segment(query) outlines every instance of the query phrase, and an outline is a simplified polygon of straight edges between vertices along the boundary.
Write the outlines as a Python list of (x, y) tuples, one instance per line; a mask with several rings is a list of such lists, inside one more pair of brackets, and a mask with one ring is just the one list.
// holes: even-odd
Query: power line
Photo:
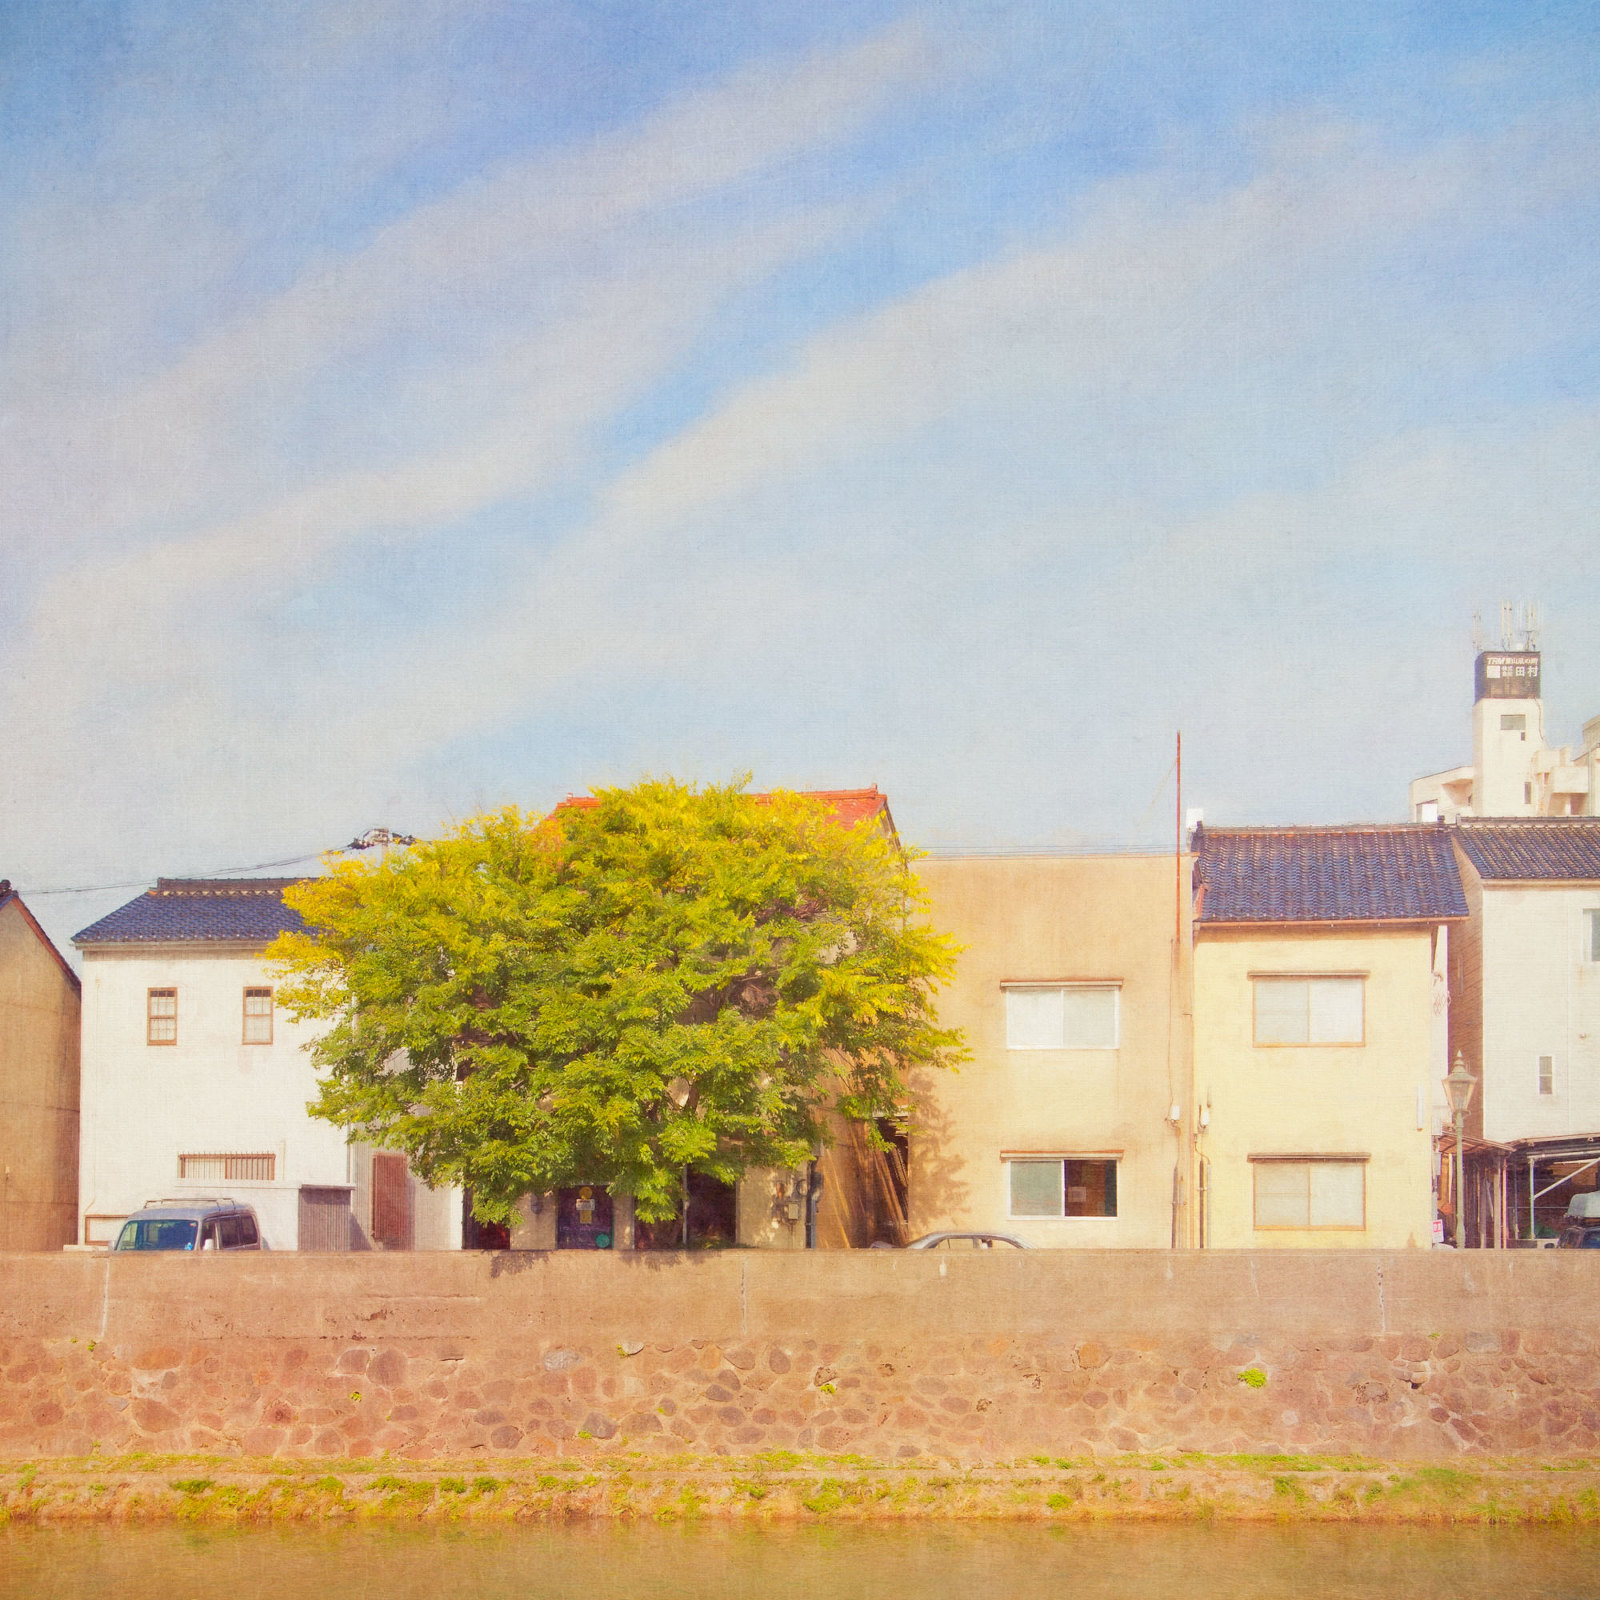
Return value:
[[(85, 894), (126, 890), (147, 887), (155, 881), (151, 876), (140, 879), (99, 885), (28, 889), (24, 892), (30, 896)], [(296, 865), (318, 859), (327, 852), (317, 851), (286, 859), (246, 865), (225, 867), (194, 875), (198, 877), (219, 877), (234, 873), (255, 872)], [(341, 850), (331, 853), (345, 853)]]

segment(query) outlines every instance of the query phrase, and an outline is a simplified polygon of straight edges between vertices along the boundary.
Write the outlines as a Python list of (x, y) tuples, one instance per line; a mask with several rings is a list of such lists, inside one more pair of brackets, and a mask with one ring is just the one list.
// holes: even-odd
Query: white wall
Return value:
[[(308, 1115), (306, 1105), (317, 1095), (317, 1077), (305, 1045), (316, 1035), (313, 1027), (292, 1022), (280, 1006), (274, 1009), (272, 1044), (243, 1044), (243, 989), (272, 983), (257, 952), (188, 946), (168, 949), (88, 950), (84, 954), (79, 1239), (88, 1215), (123, 1216), (154, 1198), (225, 1193), (256, 1208), (269, 1249), (294, 1249), (298, 1242), (298, 1191), (302, 1185), (359, 1185), (354, 1200), (359, 1249), (372, 1219), (360, 1150), (348, 1147), (342, 1130)], [(460, 1191), (431, 1191), (418, 1184), (412, 1200), (416, 1248), (460, 1248)], [(180, 1180), (179, 1154), (270, 1154), (277, 1158), (272, 1182)], [(177, 987), (177, 1043), (147, 1044), (147, 993), (152, 987)]]
[[(1497, 1141), (1600, 1132), (1600, 963), (1587, 961), (1584, 911), (1600, 907), (1600, 887), (1501, 888), (1485, 883), (1483, 895), (1483, 1042), (1482, 1093), (1485, 1137)], [(1547, 1096), (1538, 1093), (1538, 1057), (1554, 1057), (1554, 1092)]]

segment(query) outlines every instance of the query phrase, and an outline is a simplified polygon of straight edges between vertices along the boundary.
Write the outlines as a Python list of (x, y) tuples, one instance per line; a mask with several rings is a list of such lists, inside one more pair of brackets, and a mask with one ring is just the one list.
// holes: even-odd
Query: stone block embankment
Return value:
[(1156, 1253), (1066, 1251), (959, 1255), (902, 1252), (664, 1255), (516, 1254), (115, 1258), (0, 1256), (0, 1455), (14, 1458), (137, 1452), (411, 1458), (814, 1451), (892, 1461), (1106, 1455), (1142, 1451), (1347, 1453), (1390, 1458), (1469, 1454), (1547, 1458), (1600, 1455), (1600, 1338), (1593, 1330), (1596, 1261), (1551, 1253)]

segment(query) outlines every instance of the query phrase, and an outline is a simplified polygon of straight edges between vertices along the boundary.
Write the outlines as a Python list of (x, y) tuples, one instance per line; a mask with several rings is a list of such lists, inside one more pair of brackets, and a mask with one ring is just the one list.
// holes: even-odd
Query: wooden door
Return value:
[(372, 1159), (372, 1238), (377, 1249), (408, 1250), (412, 1248), (412, 1232), (407, 1159), (403, 1153), (374, 1152)]

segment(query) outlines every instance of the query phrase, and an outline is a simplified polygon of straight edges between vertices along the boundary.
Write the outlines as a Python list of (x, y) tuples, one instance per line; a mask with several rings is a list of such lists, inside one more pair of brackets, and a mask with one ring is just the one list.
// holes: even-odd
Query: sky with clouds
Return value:
[(1528, 596), (1543, 604), (1547, 722), (1562, 743), (1600, 706), (1600, 15), (1587, 0), (1390, 4), (1177, 0), (804, 0), (12, 0), (0, 10), (0, 864), (62, 938), (127, 894), (43, 894), (297, 857), (379, 824), (421, 833), (505, 800), (531, 807), (644, 773), (888, 791), (903, 835), (933, 848), (1162, 846), (1171, 837), (1173, 735), (1184, 734), (1186, 799), (1217, 823), (1400, 818), (1408, 779), (1467, 757), (1473, 614)]

